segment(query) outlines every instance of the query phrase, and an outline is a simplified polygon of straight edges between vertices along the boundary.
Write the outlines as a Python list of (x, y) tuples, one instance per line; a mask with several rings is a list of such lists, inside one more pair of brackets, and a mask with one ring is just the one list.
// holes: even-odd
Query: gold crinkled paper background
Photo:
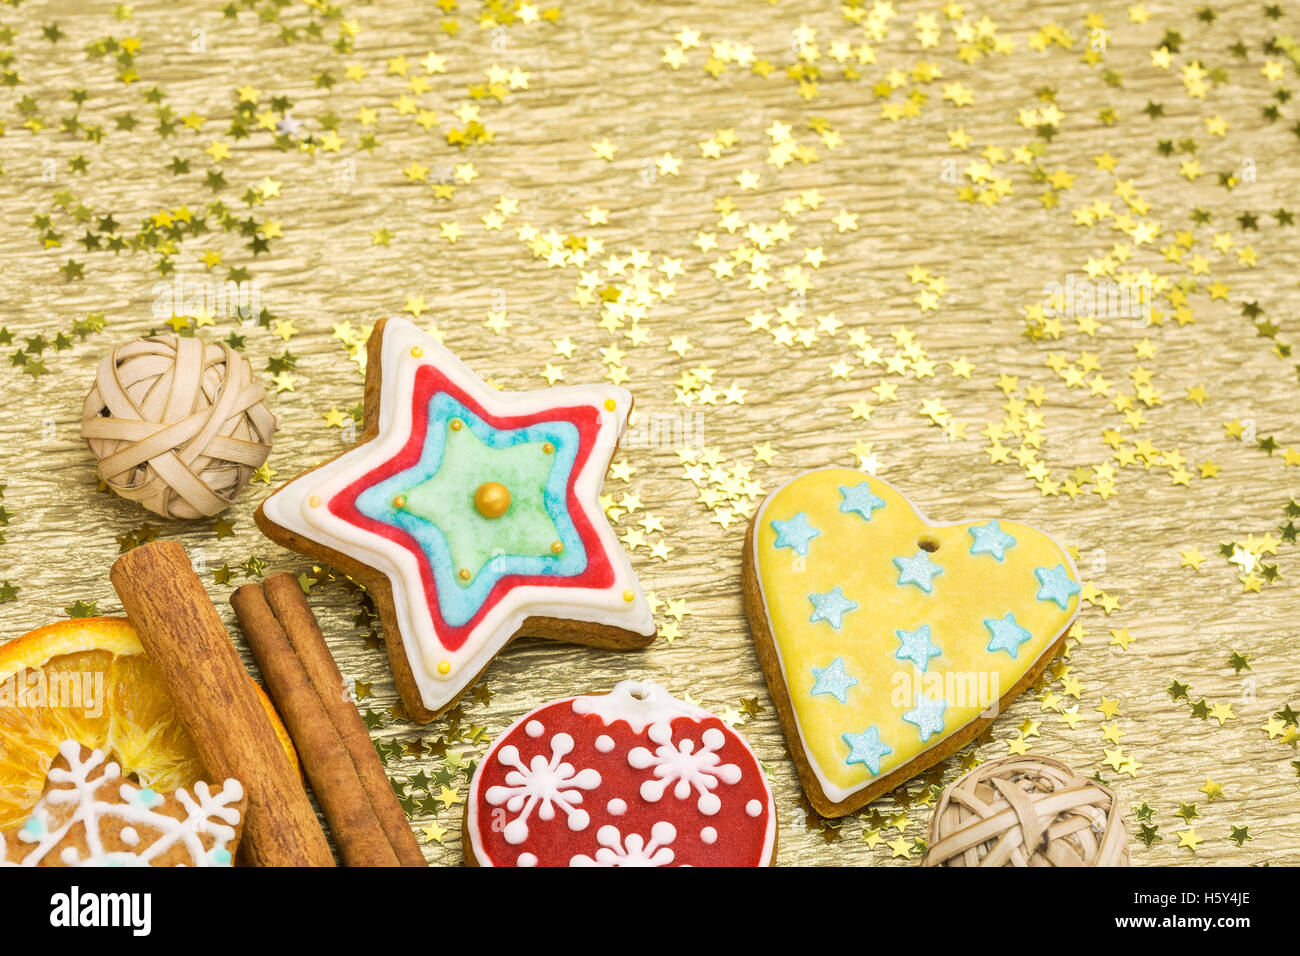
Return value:
[[(431, 862), (456, 865), (467, 776), (490, 740), (522, 712), (558, 696), (605, 690), (624, 677), (651, 678), (721, 714), (747, 737), (771, 773), (781, 820), (780, 864), (917, 864), (938, 788), (975, 762), (1027, 749), (1060, 758), (1118, 790), (1136, 864), (1300, 863), (1297, 621), (1297, 331), (1300, 2), (1076, 3), (513, 2), (361, 3), (28, 3), (0, 5), (0, 395), (0, 626), (6, 639), (68, 614), (121, 613), (106, 572), (120, 550), (157, 535), (186, 545), (231, 627), (228, 595), (243, 580), (284, 568), (300, 574)], [(639, 417), (606, 485), (608, 510), (654, 600), (664, 637), (647, 652), (622, 654), (525, 640), (505, 651), (454, 714), (424, 728), (404, 721), (370, 610), (355, 589), (262, 538), (250, 515), (272, 486), (346, 447), (361, 394), (365, 334), (379, 317), (408, 314), (505, 390), (605, 379), (633, 389)], [(1039, 525), (1076, 549), (1086, 598), (1066, 656), (975, 745), (859, 814), (832, 822), (807, 815), (740, 607), (740, 547), (747, 518), (763, 495), (800, 470), (831, 464), (866, 467), (897, 484), (936, 520), (995, 514)], [(77, 434), (82, 401), (105, 350), (152, 329), (233, 339), (267, 385), (280, 426), (267, 468), (218, 522), (173, 523), (97, 490), (92, 458)], [(1043, 288), (1068, 277), (1146, 281), (1155, 292), (1151, 317), (1052, 313)], [(258, 287), (260, 322), (184, 302), (176, 315), (154, 285), (180, 277), (186, 292), (241, 278)]]

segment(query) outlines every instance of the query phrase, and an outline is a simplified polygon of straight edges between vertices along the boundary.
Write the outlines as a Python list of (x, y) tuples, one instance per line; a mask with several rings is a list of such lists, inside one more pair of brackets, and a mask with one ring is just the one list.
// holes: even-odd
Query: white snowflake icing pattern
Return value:
[[(68, 866), (146, 866), (178, 845), (186, 849), (191, 866), (229, 866), (233, 860), (228, 845), (234, 840), (241, 811), (234, 805), (244, 797), (243, 787), (235, 779), (227, 780), (220, 789), (213, 789), (204, 781), (195, 782), (193, 797), (184, 787), (175, 791), (175, 799), (185, 814), (182, 818), (163, 811), (168, 799), (161, 794), (123, 782), (119, 763), (109, 761), (101, 749), (90, 749), (83, 760), (81, 745), (72, 739), (61, 743), (59, 751), (68, 768), (52, 767), (47, 776), (53, 786), (44, 793), (9, 848), (0, 833), (0, 866), (39, 866), (75, 825), (84, 827), (85, 856), (74, 846), (63, 847), (58, 859)], [(105, 823), (115, 819), (121, 841), (132, 848), (140, 844), (139, 826), (158, 833), (148, 846), (129, 851), (115, 851), (104, 847)], [(123, 803), (109, 802), (99, 797), (99, 790), (116, 786)], [(201, 837), (211, 837), (213, 848), (206, 851)], [(70, 806), (73, 812), (54, 814), (55, 809)]]
[(636, 747), (628, 753), (628, 763), (635, 769), (653, 769), (654, 779), (645, 780), (640, 787), (641, 797), (650, 802), (658, 802), (670, 786), (675, 797), (680, 800), (688, 800), (694, 791), (700, 795), (697, 804), (700, 813), (712, 816), (721, 809), (721, 799), (714, 791), (720, 783), (735, 784), (743, 777), (741, 768), (733, 764), (722, 764), (718, 752), (726, 742), (725, 734), (716, 727), (707, 728), (701, 736), (701, 748), (696, 750), (694, 741), (688, 738), (673, 745), (671, 725), (664, 723), (650, 725), (648, 736), (657, 745), (653, 753), (645, 747)]
[(676, 855), (669, 845), (676, 839), (677, 831), (671, 823), (661, 821), (654, 824), (648, 842), (639, 833), (629, 833), (625, 838), (614, 825), (603, 825), (597, 832), (597, 841), (600, 845), (593, 858), (585, 855), (575, 855), (569, 862), (570, 867), (658, 867), (671, 865)]
[(491, 806), (505, 805), (508, 812), (519, 814), (504, 827), (503, 835), (508, 844), (518, 845), (528, 838), (528, 819), (535, 808), (539, 819), (546, 821), (554, 819), (557, 807), (565, 812), (570, 831), (581, 831), (590, 824), (589, 814), (578, 806), (583, 800), (582, 790), (593, 790), (601, 784), (600, 774), (594, 769), (577, 770), (563, 758), (573, 751), (575, 744), (572, 736), (562, 732), (551, 736), (550, 745), (551, 756), (549, 760), (542, 754), (535, 755), (528, 765), (523, 764), (517, 747), (509, 744), (500, 748), (496, 758), (501, 764), (513, 768), (506, 774), (505, 785), (490, 786), (484, 797)]

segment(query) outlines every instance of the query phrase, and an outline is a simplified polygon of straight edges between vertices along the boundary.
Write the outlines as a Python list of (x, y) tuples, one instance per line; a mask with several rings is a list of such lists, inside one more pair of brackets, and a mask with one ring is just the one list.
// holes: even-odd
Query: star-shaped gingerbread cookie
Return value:
[(506, 394), (490, 387), (440, 344), (407, 320), (389, 319), (377, 323), (369, 339), (363, 436), (354, 448), (288, 482), (259, 506), (255, 520), (266, 535), (289, 548), (331, 564), (365, 583), (376, 599), (399, 692), (411, 718), (427, 722), (450, 707), (512, 638), (524, 634), (610, 648), (643, 647), (657, 634), (651, 609), (599, 503), (604, 476), (632, 409), (631, 393), (614, 386), (582, 385)]

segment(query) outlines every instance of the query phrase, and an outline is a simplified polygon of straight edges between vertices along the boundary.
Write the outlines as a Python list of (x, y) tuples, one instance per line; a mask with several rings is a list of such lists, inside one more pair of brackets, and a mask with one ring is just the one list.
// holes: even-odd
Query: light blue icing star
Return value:
[(892, 562), (899, 570), (899, 577), (897, 583), (901, 586), (908, 584), (914, 584), (926, 593), (932, 593), (932, 582), (934, 577), (942, 573), (943, 568), (932, 561), (926, 551), (918, 549), (915, 555), (909, 558), (895, 557)]
[(896, 659), (912, 661), (921, 670), (926, 672), (930, 658), (942, 655), (942, 651), (931, 639), (931, 631), (929, 625), (923, 625), (911, 632), (901, 629), (896, 630), (896, 634), (900, 641), (900, 645), (895, 654)]
[(871, 725), (862, 734), (843, 733), (842, 738), (851, 751), (844, 761), (848, 764), (863, 763), (873, 776), (880, 773), (880, 761), (882, 757), (893, 753), (893, 749), (880, 741), (877, 725)]
[(790, 548), (802, 556), (807, 556), (809, 543), (811, 539), (818, 536), (822, 532), (811, 526), (805, 513), (799, 512), (788, 520), (772, 520), (771, 525), (778, 535), (774, 544), (775, 548)]
[(815, 679), (815, 683), (809, 694), (816, 695), (826, 694), (834, 696), (840, 703), (847, 703), (847, 696), (848, 690), (859, 683), (858, 679), (850, 675), (845, 671), (843, 659), (837, 656), (826, 668), (812, 667), (811, 671)]
[(1000, 650), (1006, 651), (1012, 658), (1017, 658), (1019, 645), (1029, 640), (1032, 636), (1030, 632), (1018, 624), (1012, 612), (1008, 612), (1002, 619), (992, 618), (986, 619), (983, 623), (993, 637), (986, 648), (991, 653)]
[[(439, 610), (446, 623), (457, 628), (470, 622), (487, 601), (498, 582), (511, 575), (559, 577), (577, 575), (587, 567), (589, 557), (568, 511), (567, 490), (579, 443), (578, 429), (569, 421), (546, 421), (516, 429), (497, 429), (451, 395), (441, 391), (431, 398), (428, 408), (428, 423), (419, 461), (359, 493), (355, 508), (369, 519), (401, 529), (415, 540), (429, 563), (435, 581)], [(467, 586), (458, 581), (447, 539), (437, 525), (395, 506), (395, 497), (437, 474), (443, 466), (449, 423), (452, 418), (460, 420), (481, 443), (497, 450), (529, 443), (552, 443), (554, 459), (542, 504), (557, 530), (563, 551), (557, 556), (549, 551), (543, 555), (498, 555), (488, 562)]]
[(839, 510), (846, 513), (856, 512), (866, 520), (870, 520), (875, 509), (885, 507), (885, 501), (871, 492), (869, 482), (865, 481), (856, 486), (840, 486), (840, 491), (844, 499)]
[(931, 700), (918, 692), (915, 696), (915, 708), (902, 714), (902, 719), (917, 726), (920, 739), (924, 743), (934, 734), (943, 732), (944, 726), (944, 713), (946, 709), (946, 703), (943, 699)]
[(841, 627), (844, 615), (858, 607), (857, 603), (845, 597), (841, 587), (837, 585), (831, 591), (823, 593), (811, 593), (809, 597), (815, 609), (810, 618), (810, 623), (824, 620), (837, 630)]
[(1071, 577), (1062, 563), (1053, 568), (1035, 568), (1034, 574), (1040, 585), (1036, 598), (1041, 601), (1050, 600), (1055, 602), (1063, 609), (1067, 608), (1070, 597), (1081, 592), (1080, 584)]
[(970, 555), (991, 554), (999, 561), (1003, 561), (1006, 549), (1013, 547), (1018, 543), (1015, 538), (1001, 529), (999, 522), (995, 519), (982, 526), (972, 526), (968, 529), (974, 540), (969, 550)]

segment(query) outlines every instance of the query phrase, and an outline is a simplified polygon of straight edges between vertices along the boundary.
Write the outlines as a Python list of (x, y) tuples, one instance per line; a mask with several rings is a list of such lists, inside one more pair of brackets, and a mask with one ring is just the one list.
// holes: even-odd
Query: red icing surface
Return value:
[[(742, 773), (735, 784), (719, 781), (712, 792), (722, 799), (719, 811), (709, 816), (696, 807), (700, 792), (693, 786), (687, 799), (678, 799), (671, 784), (657, 802), (649, 802), (640, 795), (642, 782), (655, 779), (654, 767), (638, 769), (629, 764), (628, 751), (641, 746), (653, 752), (660, 745), (649, 738), (650, 727), (636, 734), (623, 719), (607, 726), (599, 715), (574, 713), (571, 699), (549, 704), (530, 713), (496, 741), (479, 765), (471, 790), (470, 824), (480, 836), (480, 860), (498, 866), (515, 866), (521, 853), (532, 853), (540, 866), (567, 866), (576, 854), (597, 858), (599, 829), (609, 824), (617, 828), (622, 837), (636, 833), (649, 842), (654, 824), (665, 820), (676, 828), (676, 836), (667, 846), (674, 852), (670, 865), (715, 866), (761, 866), (769, 862), (764, 853), (767, 830), (773, 809), (770, 793), (754, 755), (740, 737), (713, 715), (700, 720), (681, 715), (671, 720), (673, 747), (689, 738), (700, 751), (702, 735), (710, 728), (721, 730), (726, 742), (716, 750), (722, 764), (734, 764)], [(570, 734), (575, 748), (561, 759), (577, 772), (590, 767), (601, 775), (599, 787), (582, 790), (580, 807), (591, 815), (589, 824), (578, 833), (570, 829), (567, 814), (559, 808), (549, 822), (539, 818), (536, 806), (527, 819), (528, 835), (522, 843), (510, 844), (503, 835), (505, 825), (519, 816), (498, 799), (495, 804), (486, 798), (491, 787), (507, 785), (507, 776), (513, 768), (497, 759), (503, 745), (517, 747), (521, 764), (529, 766), (535, 754), (552, 759), (551, 739), (558, 732)], [(610, 812), (607, 805), (614, 798), (625, 800), (628, 809), (621, 816)], [(613, 739), (615, 747), (607, 753), (597, 749), (594, 742), (604, 734)], [(536, 719), (545, 728), (539, 737), (529, 736), (526, 727)], [(701, 830), (712, 827), (718, 836), (711, 845), (701, 839)], [(746, 807), (754, 799), (762, 805), (758, 816), (749, 816)]]
[[(513, 587), (525, 585), (603, 589), (614, 584), (614, 572), (592, 524), (577, 499), (574, 484), (591, 453), (600, 429), (599, 410), (589, 405), (550, 408), (530, 415), (494, 416), (435, 367), (426, 364), (417, 370), (412, 391), (412, 429), (404, 447), (393, 457), (355, 481), (328, 502), (329, 510), (336, 516), (408, 549), (417, 559), (423, 588), (437, 638), (448, 651), (456, 651), (463, 645), (485, 614)], [(567, 510), (587, 554), (587, 565), (583, 572), (573, 576), (507, 575), (496, 583), (476, 614), (462, 626), (449, 625), (441, 615), (433, 571), (419, 543), (401, 528), (371, 519), (356, 509), (356, 498), (366, 489), (418, 464), (424, 449), (430, 403), (438, 393), (446, 393), (494, 428), (505, 430), (521, 428), (545, 422), (562, 421), (572, 424), (579, 433), (578, 447), (567, 486)]]

